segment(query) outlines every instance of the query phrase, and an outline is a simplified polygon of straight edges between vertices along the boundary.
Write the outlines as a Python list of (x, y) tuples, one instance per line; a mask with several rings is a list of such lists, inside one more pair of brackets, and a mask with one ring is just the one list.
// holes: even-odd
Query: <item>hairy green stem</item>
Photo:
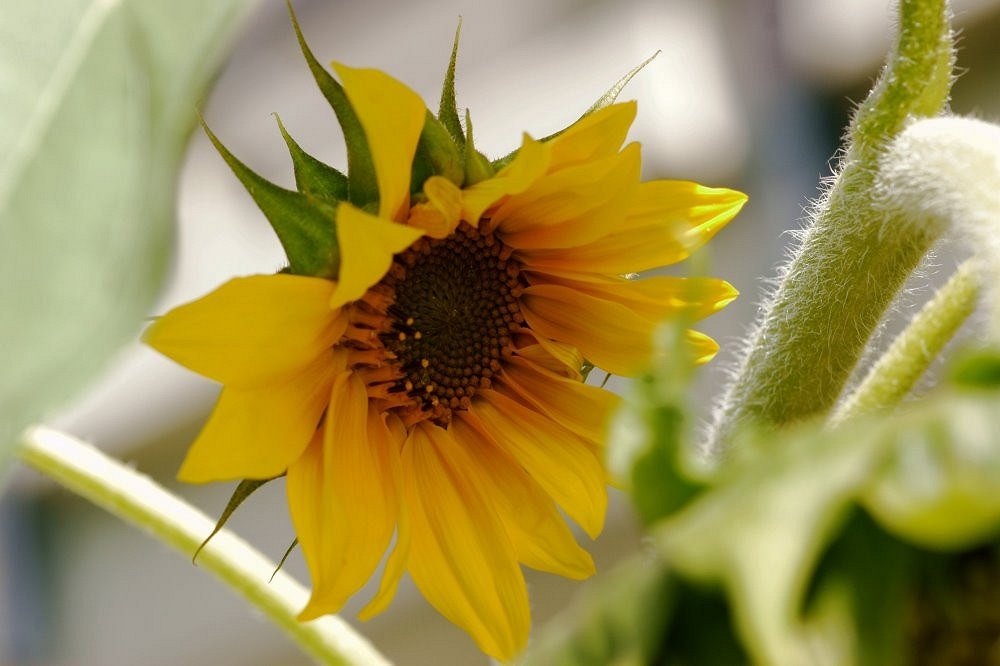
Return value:
[(960, 266), (948, 281), (922, 309), (879, 359), (856, 390), (841, 404), (830, 420), (832, 425), (866, 414), (883, 410), (898, 404), (909, 392), (963, 323), (975, 310), (979, 289), (977, 262), (970, 259)]
[[(138, 527), (190, 558), (215, 524), (201, 512), (166, 490), (147, 477), (106, 456), (94, 447), (63, 433), (37, 425), (25, 431), (18, 452), (22, 460), (71, 491), (101, 507), (117, 517)], [(307, 623), (296, 621), (296, 615), (307, 602), (308, 592), (286, 573), (278, 572), (268, 584), (275, 566), (251, 546), (224, 529), (199, 554), (198, 565), (214, 574), (261, 611), (307, 653), (322, 664), (387, 666), (389, 662), (364, 638), (337, 616), (326, 616)]]
[(938, 226), (915, 224), (905, 217), (878, 208), (873, 187), (881, 153), (910, 117), (939, 114), (947, 99), (954, 55), (946, 0), (901, 0), (898, 42), (878, 82), (857, 113), (848, 132), (848, 143), (836, 180), (817, 207), (801, 243), (784, 272), (779, 286), (763, 309), (763, 314), (733, 381), (718, 408), (709, 444), (711, 453), (722, 454), (735, 431), (748, 422), (777, 426), (824, 414), (833, 407), (870, 338), (900, 288), (942, 231)]

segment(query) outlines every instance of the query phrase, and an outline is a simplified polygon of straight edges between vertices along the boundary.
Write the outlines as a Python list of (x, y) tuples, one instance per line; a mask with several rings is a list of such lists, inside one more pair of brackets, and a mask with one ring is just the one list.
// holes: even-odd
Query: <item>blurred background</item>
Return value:
[[(644, 177), (689, 179), (744, 190), (751, 202), (701, 258), (712, 273), (733, 282), (743, 297), (700, 327), (722, 343), (722, 353), (699, 377), (696, 409), (706, 415), (743, 331), (753, 322), (759, 297), (824, 176), (853, 106), (871, 86), (891, 39), (893, 10), (889, 2), (868, 0), (510, 0), (492, 3), (451, 0), (296, 1), (298, 17), (318, 59), (383, 69), (413, 87), (435, 110), (458, 16), (464, 17), (458, 71), (458, 106), (471, 108), (478, 148), (495, 157), (517, 146), (522, 130), (541, 137), (572, 122), (619, 77), (657, 50), (661, 53), (626, 89), (621, 98), (639, 100), (639, 114), (630, 138), (644, 144)], [(90, 666), (193, 664), (308, 664), (282, 634), (189, 561), (21, 467), (0, 491), (0, 665), (68, 664)], [(302, 61), (283, 3), (260, 1), (202, 110), (207, 121), (234, 153), (269, 179), (291, 187), (291, 167), (272, 112), (308, 151), (343, 170), (346, 160), (337, 123)], [(82, 397), (47, 421), (136, 466), (216, 517), (232, 492), (232, 485), (181, 486), (172, 480), (184, 453), (212, 407), (219, 387), (135, 344), (124, 350)], [(194, 134), (181, 176), (174, 271), (151, 315), (202, 295), (233, 275), (270, 272), (282, 266), (282, 251), (261, 213), (200, 132)], [(399, 665), (486, 664), (470, 639), (434, 612), (406, 580), (389, 611), (359, 628), (381, 650)], [(957, 112), (993, 119), (1000, 117), (1000, 60), (995, 43), (1000, 31), (998, 0), (956, 0), (960, 70), (952, 105)], [(293, 538), (281, 480), (264, 487), (238, 511), (229, 526), (277, 560)], [(602, 571), (639, 546), (638, 530), (625, 498), (615, 493), (605, 533), (590, 546)], [(535, 627), (570, 602), (580, 584), (528, 571)], [(896, 309), (902, 317), (919, 303), (922, 289), (918, 285)], [(294, 552), (285, 568), (305, 583), (308, 579), (300, 556)], [(342, 613), (349, 621), (375, 589), (368, 587)], [(934, 263), (945, 274), (955, 265), (944, 250)], [(627, 382), (611, 379), (612, 390), (627, 391)]]

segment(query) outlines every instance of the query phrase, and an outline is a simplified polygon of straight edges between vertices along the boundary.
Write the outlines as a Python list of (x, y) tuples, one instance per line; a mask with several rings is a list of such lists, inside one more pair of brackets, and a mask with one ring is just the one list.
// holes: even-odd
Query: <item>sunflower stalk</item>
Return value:
[[(25, 431), (18, 454), (23, 461), (69, 490), (92, 502), (117, 517), (142, 529), (163, 543), (191, 558), (213, 526), (213, 520), (143, 475), (108, 457), (90, 445), (58, 431), (36, 426)], [(269, 584), (274, 566), (267, 558), (230, 532), (223, 530), (201, 552), (197, 564), (211, 572), (263, 613), (300, 647), (320, 663), (339, 665), (386, 665), (390, 663), (364, 638), (336, 616), (326, 616), (310, 622), (299, 622), (296, 617), (309, 595), (291, 576), (277, 571)]]
[(979, 279), (975, 260), (968, 260), (960, 266), (949, 280), (917, 315), (872, 368), (860, 385), (837, 410), (831, 418), (831, 424), (838, 424), (865, 414), (886, 410), (896, 405), (905, 397), (962, 325), (975, 309), (979, 290)]
[(856, 114), (847, 134), (847, 144), (837, 177), (814, 210), (811, 221), (772, 298), (764, 305), (762, 318), (750, 340), (748, 350), (719, 407), (709, 445), (715, 454), (723, 453), (736, 430), (749, 423), (779, 426), (825, 414), (832, 408), (892, 300), (943, 230), (939, 225), (922, 223), (899, 209), (880, 207), (875, 185), (881, 154), (912, 117), (928, 117), (940, 113), (948, 98), (954, 54), (947, 1), (941, 0), (900, 0), (898, 41), (877, 84)]

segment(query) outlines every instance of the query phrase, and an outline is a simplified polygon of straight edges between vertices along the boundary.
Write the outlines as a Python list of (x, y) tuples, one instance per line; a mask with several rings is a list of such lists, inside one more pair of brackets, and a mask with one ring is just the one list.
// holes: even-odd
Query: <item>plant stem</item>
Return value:
[(970, 260), (962, 264), (948, 281), (922, 309), (871, 369), (859, 387), (844, 402), (830, 419), (832, 425), (855, 417), (889, 408), (897, 404), (912, 388), (962, 324), (975, 309), (979, 288), (979, 278), (974, 261)]
[[(215, 524), (205, 514), (164, 489), (152, 480), (104, 454), (94, 447), (63, 433), (36, 425), (25, 432), (18, 452), (22, 460), (68, 489), (127, 522), (141, 528), (188, 557), (192, 556)], [(210, 571), (260, 610), (308, 654), (323, 664), (388, 666), (389, 662), (364, 638), (337, 616), (327, 616), (305, 623), (296, 620), (297, 613), (307, 602), (308, 592), (287, 574), (280, 572), (268, 583), (275, 565), (249, 545), (226, 529), (214, 537), (199, 555), (197, 565)]]
[(838, 176), (816, 208), (801, 244), (784, 270), (779, 287), (763, 306), (763, 314), (733, 380), (720, 401), (708, 447), (716, 457), (724, 454), (734, 434), (745, 425), (782, 426), (826, 414), (834, 405), (871, 336), (899, 289), (943, 230), (940, 225), (921, 225), (894, 210), (879, 209), (873, 186), (883, 150), (912, 118), (937, 115), (946, 102), (950, 85), (953, 46), (946, 0), (899, 0), (899, 37), (880, 79), (852, 121)]

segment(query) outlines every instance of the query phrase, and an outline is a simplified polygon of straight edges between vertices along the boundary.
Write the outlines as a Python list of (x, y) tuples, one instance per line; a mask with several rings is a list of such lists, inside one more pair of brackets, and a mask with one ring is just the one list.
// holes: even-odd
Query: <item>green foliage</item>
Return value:
[(234, 0), (205, 3), (192, 0), (122, 0), (115, 3), (62, 0), (4, 3), (0, 25), (0, 269), (0, 367), (0, 460), (22, 428), (67, 398), (100, 368), (118, 347), (134, 336), (160, 287), (166, 269), (173, 223), (177, 174), (187, 139), (196, 120), (196, 106), (220, 64), (250, 2)]
[(832, 431), (817, 424), (737, 442), (739, 454), (717, 472), (710, 488), (653, 529), (654, 538), (676, 575), (684, 579), (725, 588), (742, 643), (760, 663), (814, 663), (819, 654), (830, 663), (872, 664), (903, 663), (903, 616), (922, 579), (913, 569), (941, 550), (959, 553), (994, 541), (1000, 533), (1000, 429), (997, 422), (1000, 393), (940, 394), (891, 419), (859, 419)]
[(339, 269), (339, 252), (336, 234), (334, 207), (308, 195), (282, 188), (261, 177), (230, 153), (206, 125), (205, 131), (211, 141), (265, 215), (278, 237), (289, 260), (292, 274), (335, 278)]

